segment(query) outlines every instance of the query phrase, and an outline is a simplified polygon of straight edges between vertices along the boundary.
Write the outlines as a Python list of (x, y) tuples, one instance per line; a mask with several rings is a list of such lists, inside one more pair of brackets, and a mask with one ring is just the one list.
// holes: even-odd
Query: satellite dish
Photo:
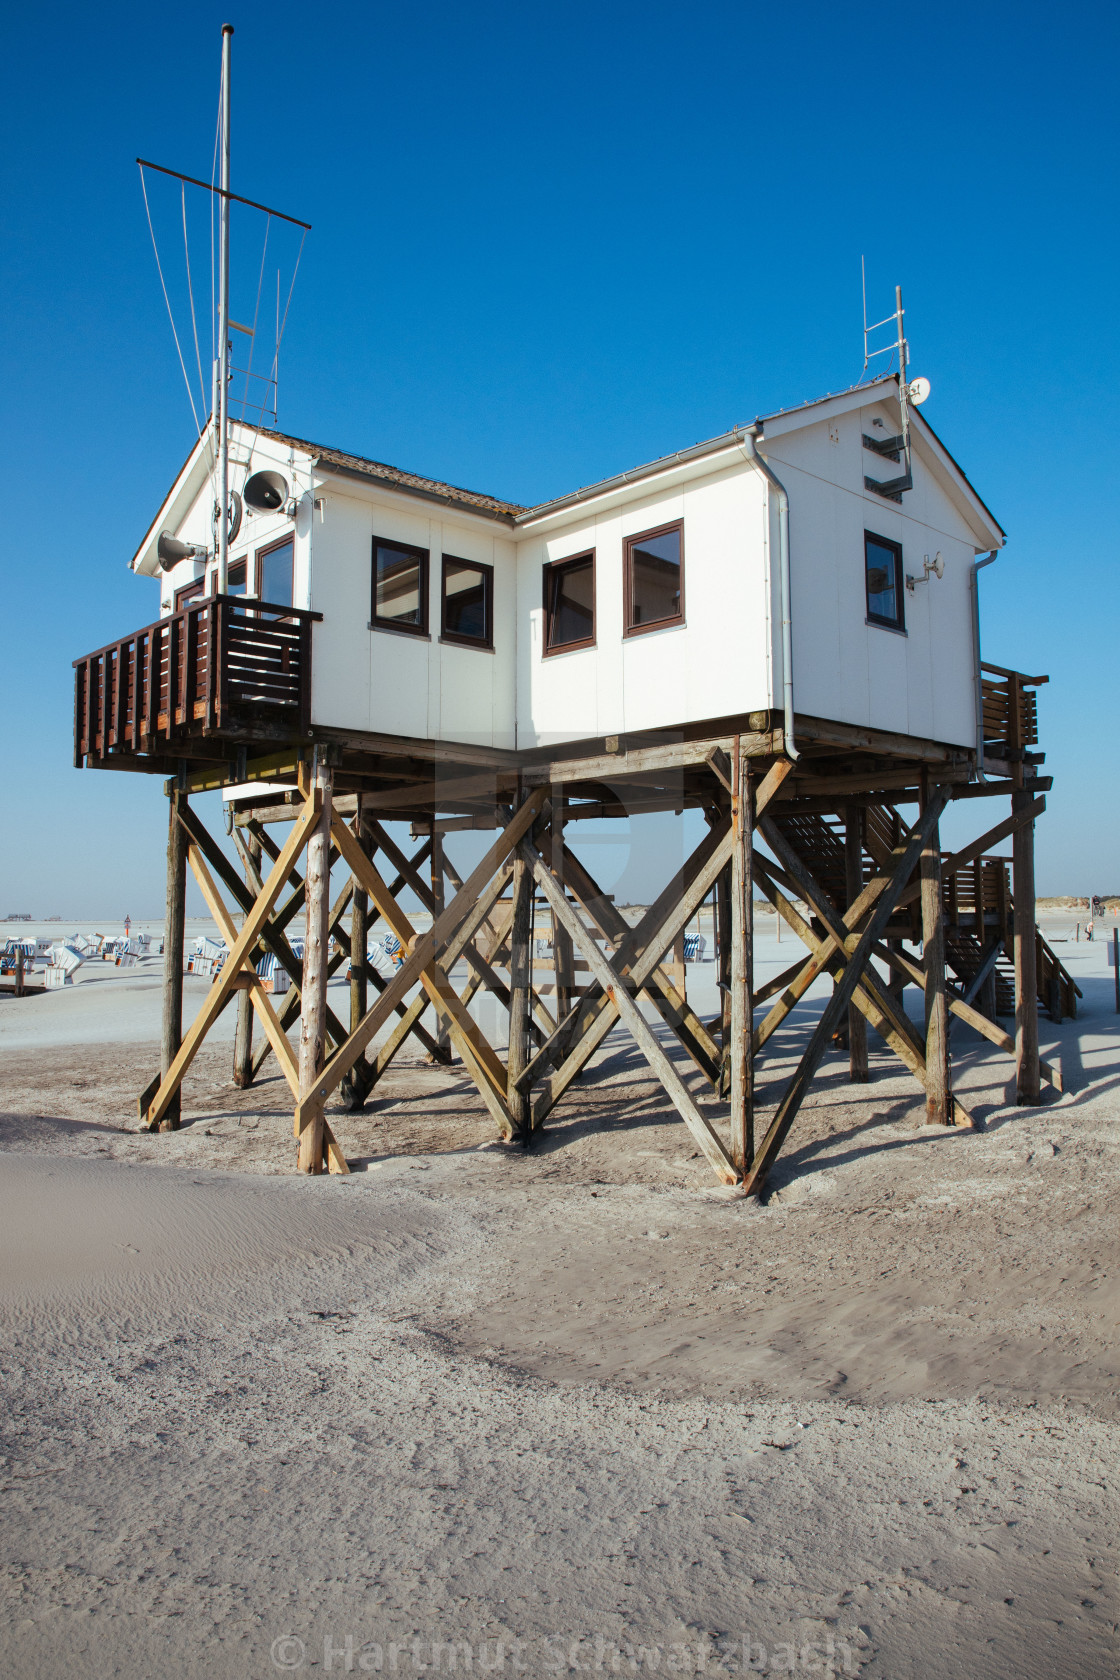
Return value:
[[(228, 532), (227, 543), (234, 543), (241, 527), (243, 510), (241, 496), (235, 491), (231, 490), (229, 494), (228, 513)], [(215, 502), (214, 513), (214, 523), (216, 531), (219, 517), (219, 507)]]
[(281, 509), (288, 500), (288, 483), (279, 471), (265, 470), (253, 474), (244, 485), (244, 500), (247, 506), (257, 511), (272, 512)]
[(943, 557), (940, 551), (937, 552), (930, 568), (939, 580), (944, 577), (945, 565)]
[(157, 558), (162, 570), (169, 571), (182, 561), (190, 559), (208, 559), (208, 551), (206, 547), (181, 541), (168, 532), (161, 532), (157, 542)]
[(910, 401), (918, 407), (928, 398), (931, 388), (929, 380), (923, 377), (917, 377), (909, 383), (907, 390)]

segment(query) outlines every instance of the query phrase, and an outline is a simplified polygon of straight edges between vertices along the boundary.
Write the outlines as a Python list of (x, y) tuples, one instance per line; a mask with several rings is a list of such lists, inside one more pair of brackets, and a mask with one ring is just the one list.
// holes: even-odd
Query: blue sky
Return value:
[[(870, 308), (885, 315), (901, 282), (915, 369), (932, 380), (929, 416), (1009, 532), (1008, 549), (983, 576), (985, 657), (1052, 678), (1039, 707), (1054, 792), (1037, 836), (1040, 891), (1120, 890), (1112, 717), (1117, 691), (1116, 231), (1118, 9), (976, 4), (933, 8), (599, 5), (335, 6), (316, 14), (282, 4), (23, 9), (8, 15), (2, 258), (3, 419), (9, 490), (0, 628), (5, 814), (0, 830), (0, 909), (104, 917), (160, 911), (165, 803), (157, 779), (71, 770), (71, 659), (155, 617), (154, 589), (125, 568), (194, 435), (155, 270), (134, 159), (139, 154), (208, 177), (213, 144), (221, 22), (234, 22), (234, 187), (312, 221), (281, 359), (280, 424), (300, 434), (527, 503), (562, 492), (769, 411), (849, 384), (861, 371), (859, 256), (867, 255)], [(178, 197), (152, 200), (172, 232)], [(241, 296), (252, 248), (239, 233)]]

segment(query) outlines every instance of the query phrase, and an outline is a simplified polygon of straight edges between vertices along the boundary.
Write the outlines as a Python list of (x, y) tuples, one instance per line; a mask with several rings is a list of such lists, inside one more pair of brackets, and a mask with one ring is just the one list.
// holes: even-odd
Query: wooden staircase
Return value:
[[(999, 856), (982, 856), (944, 876), (942, 885), (946, 935), (946, 962), (963, 998), (989, 1017), (1015, 1015), (1013, 908), (1009, 861)], [(847, 904), (843, 819), (838, 815), (780, 811), (780, 806), (771, 819), (838, 910)], [(1036, 928), (1038, 999), (1054, 1021), (1075, 1017), (1080, 988)], [(880, 869), (908, 827), (896, 810), (884, 804), (863, 807), (862, 874), (864, 883)], [(917, 899), (888, 926), (888, 937), (921, 943), (920, 911)], [(988, 973), (976, 984), (983, 968)]]

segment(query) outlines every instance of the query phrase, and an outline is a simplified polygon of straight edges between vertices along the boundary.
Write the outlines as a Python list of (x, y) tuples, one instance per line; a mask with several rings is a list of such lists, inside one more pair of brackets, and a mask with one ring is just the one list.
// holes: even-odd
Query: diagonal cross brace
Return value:
[(539, 788), (529, 796), (465, 882), (463, 887), (425, 935), (420, 936), (396, 975), (355, 1030), (328, 1063), (310, 1091), (300, 1101), (296, 1111), (296, 1124), (301, 1132), (337, 1086), (369, 1042), (418, 981), (433, 957), (443, 948), (470, 913), (484, 887), (536, 821), (547, 799), (547, 789)]
[[(897, 865), (890, 876), (883, 877), (877, 892), (875, 906), (851, 953), (845, 952), (845, 967), (837, 976), (834, 990), (779, 1104), (766, 1135), (744, 1179), (744, 1194), (758, 1194), (790, 1129), (830, 1039), (853, 998), (874, 947), (881, 935), (947, 802), (944, 791), (935, 789), (919, 821), (912, 829), (906, 843), (891, 854)], [(852, 908), (853, 920), (859, 905), (871, 889), (866, 889)], [(773, 826), (765, 821), (762, 829), (769, 844), (774, 845), (767, 828)]]
[(723, 1182), (733, 1185), (739, 1176), (721, 1139), (696, 1104), (676, 1069), (658, 1042), (630, 993), (627, 982), (610, 963), (567, 899), (566, 895), (539, 853), (527, 840), (521, 848), (536, 880), (556, 915), (587, 962), (591, 972), (610, 1000), (695, 1139)]

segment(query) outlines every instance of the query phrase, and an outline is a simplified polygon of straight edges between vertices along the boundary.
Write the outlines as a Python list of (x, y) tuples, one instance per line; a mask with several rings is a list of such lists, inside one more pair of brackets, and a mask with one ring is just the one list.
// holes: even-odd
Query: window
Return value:
[(291, 607), (293, 603), (293, 569), (294, 547), (293, 539), (289, 538), (257, 553), (257, 563), (258, 597), (266, 603)]
[(595, 553), (591, 551), (578, 557), (546, 565), (544, 569), (544, 608), (545, 622), (544, 655), (593, 645), (595, 640), (595, 605), (594, 601)]
[(493, 567), (444, 555), (442, 565), (442, 600), (441, 637), (446, 640), (490, 649), (493, 642)]
[(373, 541), (373, 580), (372, 627), (393, 629), (413, 634), (428, 635), (428, 551), (411, 545), (386, 541), (375, 537)]
[(625, 635), (632, 635), (682, 622), (684, 617), (683, 572), (683, 523), (677, 523), (629, 538), (625, 544)]
[(904, 630), (902, 587), (902, 552), (901, 545), (865, 531), (865, 572), (867, 616), (868, 623), (899, 630)]
[(192, 601), (202, 597), (205, 587), (205, 578), (200, 578), (178, 589), (175, 594), (175, 612), (179, 611), (186, 607)]
[(247, 559), (242, 559), (229, 565), (227, 575), (227, 595), (246, 595)]

